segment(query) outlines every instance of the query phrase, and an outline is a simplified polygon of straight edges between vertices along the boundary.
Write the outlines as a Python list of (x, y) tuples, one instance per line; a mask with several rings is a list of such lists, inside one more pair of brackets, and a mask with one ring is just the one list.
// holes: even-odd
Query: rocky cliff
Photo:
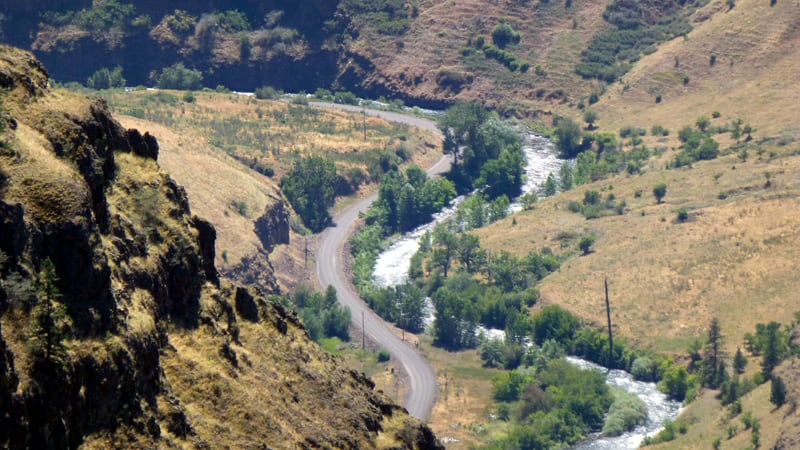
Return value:
[(427, 448), (437, 446), (432, 432), (376, 391), (367, 377), (341, 367), (338, 360), (311, 342), (295, 315), (250, 290), (235, 286), (218, 276), (214, 263), (215, 228), (202, 219), (192, 216), (185, 192), (157, 165), (158, 147), (155, 137), (122, 128), (109, 114), (103, 102), (49, 89), (46, 70), (27, 52), (0, 46), (0, 84), (3, 89), (0, 133), (0, 412), (0, 448), (126, 448), (183, 447), (187, 448), (314, 447), (360, 448), (381, 447)]

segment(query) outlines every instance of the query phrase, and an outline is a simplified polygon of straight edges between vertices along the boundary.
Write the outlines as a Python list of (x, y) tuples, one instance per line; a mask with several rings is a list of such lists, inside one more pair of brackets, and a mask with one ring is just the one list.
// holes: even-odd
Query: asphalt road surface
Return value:
[[(363, 318), (363, 330), (370, 339), (389, 352), (392, 358), (406, 374), (409, 382), (408, 393), (403, 404), (411, 415), (424, 421), (428, 419), (438, 393), (437, 379), (433, 368), (423, 356), (419, 354), (412, 342), (402, 340), (396, 336), (383, 320), (367, 306), (365, 302), (357, 295), (349, 277), (344, 273), (344, 245), (351, 234), (359, 213), (365, 211), (377, 197), (376, 193), (359, 201), (334, 217), (334, 225), (325, 230), (321, 236), (316, 266), (317, 277), (322, 287), (330, 285), (336, 289), (339, 301), (351, 309), (353, 324), (361, 331)], [(442, 136), (433, 121), (397, 113), (367, 109), (365, 114), (381, 117), (391, 121), (409, 124), (431, 131)], [(428, 170), (429, 175), (439, 174), (448, 169), (452, 160), (448, 157), (444, 157)], [(362, 107), (312, 102), (313, 106), (332, 107), (357, 112), (363, 112)]]

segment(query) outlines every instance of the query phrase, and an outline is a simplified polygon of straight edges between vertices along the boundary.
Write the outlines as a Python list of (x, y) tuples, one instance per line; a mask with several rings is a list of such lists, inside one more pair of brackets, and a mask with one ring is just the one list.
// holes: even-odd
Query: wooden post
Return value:
[(613, 341), (612, 326), (611, 317), (609, 296), (608, 289), (608, 280), (606, 276), (605, 281), (605, 297), (607, 313), (608, 330), (609, 342), (609, 349), (607, 366), (610, 370), (613, 362)]
[(365, 348), (365, 320), (364, 311), (362, 311), (362, 350), (366, 349)]
[(444, 372), (445, 382), (445, 387), (444, 391), (445, 397), (445, 404), (447, 404), (448, 395), (448, 377), (446, 369)]

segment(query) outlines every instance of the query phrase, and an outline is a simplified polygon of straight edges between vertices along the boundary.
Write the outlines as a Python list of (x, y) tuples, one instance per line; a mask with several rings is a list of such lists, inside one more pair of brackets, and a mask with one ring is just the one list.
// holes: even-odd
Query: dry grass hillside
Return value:
[[(796, 140), (800, 134), (797, 119), (800, 115), (800, 92), (798, 88), (797, 69), (800, 65), (800, 11), (795, 2), (779, 1), (770, 7), (770, 2), (754, 0), (738, 0), (730, 11), (725, 1), (715, 0), (693, 15), (694, 30), (686, 36), (661, 45), (655, 53), (646, 56), (618, 83), (612, 86), (593, 108), (599, 112), (601, 127), (614, 132), (624, 125), (648, 126), (658, 123), (675, 130), (701, 116), (710, 116), (713, 111), (719, 111), (725, 121), (741, 118), (756, 128), (758, 137), (778, 137), (786, 135)], [(655, 97), (662, 94), (662, 101), (656, 105)]]
[[(489, 107), (526, 114), (536, 111), (549, 111), (565, 103), (576, 104), (581, 96), (590, 94), (595, 83), (582, 79), (574, 70), (575, 64), (594, 33), (608, 26), (601, 17), (607, 1), (574, 1), (568, 10), (562, 2), (516, 1), (505, 0), (494, 2), (471, 0), (455, 2), (451, 0), (421, 0), (419, 4), (419, 15), (411, 21), (409, 30), (401, 37), (366, 32), (350, 45), (350, 52), (359, 58), (366, 58), (375, 69), (360, 73), (365, 85), (383, 85), (391, 92), (428, 100), (461, 101), (478, 101)], [(464, 54), (463, 50), (480, 35), (491, 41), (492, 29), (503, 19), (521, 34), (520, 42), (508, 50), (516, 56), (531, 63), (528, 72), (510, 71), (500, 63), (484, 56), (480, 51)], [(449, 86), (441, 80), (447, 72), (467, 80), (459, 86)]]
[[(266, 250), (253, 225), (277, 203), (285, 203), (279, 188), (279, 180), (300, 156), (318, 155), (333, 159), (342, 174), (356, 167), (369, 174), (367, 163), (377, 152), (405, 148), (410, 161), (425, 166), (438, 157), (437, 142), (432, 135), (410, 127), (391, 123), (378, 117), (363, 119), (362, 115), (325, 108), (316, 108), (231, 94), (207, 92), (196, 93), (194, 102), (178, 100), (182, 94), (172, 91), (112, 92), (103, 93), (123, 125), (149, 132), (158, 137), (161, 164), (185, 188), (193, 209), (213, 223), (218, 233), (216, 265), (224, 272), (268, 258), (264, 254), (272, 250), (271, 261), (281, 267), (276, 273), (278, 285), (285, 290), (308, 276), (303, 260), (305, 241), (296, 226), (291, 227), (290, 241)], [(377, 187), (375, 183), (367, 183), (355, 195), (361, 195)], [(264, 168), (273, 174), (266, 177)]]
[[(663, 44), (658, 51), (645, 57), (592, 108), (600, 112), (599, 131), (615, 133), (624, 125), (648, 129), (657, 123), (671, 130), (670, 136), (644, 138), (651, 148), (674, 149), (651, 161), (644, 176), (620, 176), (582, 187), (542, 202), (535, 212), (518, 215), (515, 228), (507, 221), (494, 227), (510, 227), (502, 233), (491, 227), (484, 235), (488, 245), (521, 253), (544, 245), (556, 249), (566, 245), (557, 238), (560, 232), (597, 235), (594, 254), (572, 260), (543, 283), (542, 292), (550, 300), (569, 305), (585, 317), (602, 318), (602, 278), (608, 276), (617, 305), (619, 330), (633, 340), (661, 350), (682, 351), (688, 337), (700, 334), (712, 317), (719, 317), (728, 333), (728, 348), (735, 348), (755, 323), (788, 317), (796, 308), (791, 293), (797, 289), (794, 262), (798, 256), (793, 244), (800, 228), (793, 214), (798, 188), (798, 149), (800, 100), (795, 73), (800, 54), (795, 44), (800, 40), (800, 10), (789, 2), (779, 2), (771, 8), (768, 2), (738, 1), (732, 11), (721, 1), (714, 1), (694, 14), (694, 30), (685, 37)], [(761, 143), (758, 157), (752, 148), (746, 162), (733, 153), (689, 168), (663, 170), (679, 145), (677, 130), (703, 116), (709, 117), (713, 126), (723, 126), (739, 118), (753, 126), (755, 140)], [(570, 200), (582, 200), (583, 191), (591, 188), (627, 201), (627, 214), (589, 221), (565, 209)], [(651, 190), (661, 180), (669, 186), (664, 204), (656, 205)], [(675, 224), (676, 213), (681, 207), (690, 211), (690, 222)], [(736, 143), (726, 134), (715, 136), (724, 149)], [(655, 103), (655, 93), (663, 95), (661, 103)], [(709, 64), (711, 54), (716, 55), (716, 64)], [(683, 74), (689, 77), (688, 85), (683, 84)]]
[[(794, 214), (800, 190), (798, 144), (770, 149), (774, 156), (754, 157), (743, 163), (734, 153), (687, 169), (660, 170), (663, 161), (655, 161), (644, 175), (620, 176), (582, 186), (539, 202), (534, 211), (522, 213), (498, 223), (480, 231), (481, 241), (490, 248), (523, 255), (531, 250), (546, 247), (576, 255), (542, 282), (541, 289), (545, 303), (557, 303), (599, 324), (604, 318), (603, 278), (609, 279), (614, 318), (619, 334), (636, 344), (661, 351), (683, 353), (689, 340), (703, 333), (712, 317), (719, 317), (726, 334), (726, 350), (731, 351), (741, 345), (743, 333), (753, 331), (755, 323), (786, 319), (798, 308), (793, 293), (799, 288), (795, 264), (798, 255), (795, 243), (800, 236), (800, 226)], [(566, 209), (570, 201), (582, 201), (585, 190), (598, 190), (604, 197), (613, 193), (617, 200), (627, 202), (626, 213), (589, 220)], [(590, 255), (578, 256), (576, 245), (579, 238), (588, 234), (598, 237)], [(657, 204), (651, 190), (661, 181), (669, 188), (662, 204)], [(689, 220), (682, 224), (675, 219), (680, 208), (688, 210)], [(766, 172), (771, 173), (770, 186), (766, 187)]]
[[(796, 297), (800, 282), (796, 276), (800, 227), (796, 213), (800, 189), (800, 129), (797, 124), (800, 106), (796, 72), (800, 59), (796, 44), (800, 41), (800, 10), (791, 2), (738, 1), (731, 11), (723, 1), (713, 1), (693, 15), (694, 30), (685, 37), (661, 45), (656, 53), (646, 56), (618, 83), (613, 84), (592, 108), (599, 113), (599, 132), (617, 133), (622, 126), (650, 127), (659, 124), (671, 130), (669, 137), (645, 137), (645, 144), (664, 153), (650, 160), (642, 175), (618, 175), (540, 201), (533, 211), (521, 213), (478, 232), (486, 247), (521, 254), (543, 247), (571, 255), (559, 271), (541, 281), (542, 304), (558, 303), (589, 321), (601, 325), (605, 319), (603, 279), (609, 279), (613, 322), (617, 334), (634, 345), (685, 358), (688, 343), (703, 336), (712, 317), (720, 319), (725, 352), (730, 358), (756, 324), (777, 321), (789, 326), (799, 308)], [(663, 448), (702, 448), (721, 437), (723, 448), (748, 448), (753, 438), (739, 417), (732, 418), (715, 397), (716, 391), (707, 391), (688, 407), (678, 420), (690, 424), (688, 433)], [(745, 154), (728, 133), (715, 135), (723, 154), (719, 158), (676, 169), (665, 169), (682, 145), (676, 131), (703, 116), (710, 118), (712, 126), (723, 127), (740, 118), (756, 130)], [(742, 398), (743, 407), (761, 421), (760, 445), (765, 448), (790, 448), (797, 444), (798, 422), (792, 405), (776, 408), (769, 402), (769, 382)], [(628, 202), (624, 214), (589, 220), (566, 209), (570, 201), (581, 202), (587, 189)], [(783, 364), (780, 374), (796, 392), (795, 358)], [(576, 246), (581, 236), (596, 236), (591, 254), (582, 256)], [(668, 185), (664, 202), (658, 205), (651, 190), (659, 181)], [(758, 371), (759, 356), (751, 358), (747, 377)], [(685, 223), (676, 219), (681, 208), (689, 213)], [(726, 438), (731, 426), (738, 430), (730, 439)]]

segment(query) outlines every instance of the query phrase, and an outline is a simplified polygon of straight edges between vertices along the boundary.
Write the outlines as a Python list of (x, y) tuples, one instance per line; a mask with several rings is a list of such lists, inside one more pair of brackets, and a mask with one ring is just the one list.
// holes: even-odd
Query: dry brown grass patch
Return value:
[[(733, 155), (697, 164), (692, 168), (649, 173), (635, 177), (622, 176), (585, 186), (540, 202), (534, 211), (518, 214), (514, 226), (509, 218), (478, 232), (483, 245), (496, 251), (503, 249), (519, 255), (545, 247), (572, 255), (557, 272), (548, 276), (540, 285), (544, 303), (559, 303), (584, 318), (599, 324), (604, 320), (603, 279), (609, 277), (613, 313), (618, 333), (635, 344), (663, 351), (682, 353), (688, 341), (704, 331), (712, 317), (719, 317), (726, 337), (726, 349), (731, 352), (740, 345), (743, 334), (754, 329), (755, 323), (782, 319), (793, 312), (792, 292), (799, 288), (793, 267), (798, 254), (791, 243), (800, 238), (800, 226), (793, 214), (798, 205), (796, 194), (800, 181), (793, 174), (800, 170), (800, 159), (784, 149), (784, 156), (771, 160), (741, 162)], [(600, 190), (604, 197), (613, 191), (618, 201), (627, 200), (628, 207), (624, 215), (587, 220), (581, 215), (565, 211), (569, 200), (581, 201), (584, 190)], [(591, 234), (598, 237), (589, 256), (577, 256), (576, 239), (562, 247), (558, 234), (565, 231), (579, 236)], [(656, 204), (651, 188), (660, 181), (666, 181), (668, 191), (663, 204)], [(676, 216), (679, 208), (686, 208), (691, 219), (685, 223), (677, 223)], [(774, 174), (771, 187), (765, 188), (765, 171)], [(634, 198), (635, 191), (642, 191), (642, 198)], [(723, 200), (719, 193), (729, 193)]]
[[(173, 91), (137, 91), (126, 93), (109, 93), (111, 106), (122, 113), (141, 107), (146, 119), (123, 115), (117, 117), (125, 127), (148, 131), (158, 138), (160, 147), (159, 164), (186, 189), (193, 213), (210, 220), (217, 230), (216, 265), (223, 270), (237, 265), (245, 257), (258, 254), (263, 247), (254, 232), (253, 222), (264, 213), (265, 209), (282, 197), (276, 181), (288, 171), (295, 157), (312, 154), (333, 157), (341, 168), (357, 166), (365, 168), (358, 156), (362, 152), (405, 144), (411, 152), (413, 162), (426, 166), (439, 156), (438, 141), (430, 133), (391, 123), (382, 118), (367, 117), (367, 141), (363, 137), (363, 118), (360, 113), (350, 113), (329, 108), (307, 109), (311, 122), (305, 125), (291, 120), (290, 108), (305, 110), (305, 106), (293, 105), (278, 101), (261, 100), (236, 94), (196, 93), (196, 103), (160, 104), (157, 96), (164, 94), (179, 98), (181, 93)], [(267, 147), (281, 147), (277, 153), (244, 145), (235, 145), (234, 154), (251, 158), (274, 169), (275, 175), (269, 178), (249, 168), (219, 147), (211, 144), (217, 137), (208, 122), (227, 120), (234, 117), (242, 126), (236, 137), (230, 137), (235, 142), (250, 142), (249, 134), (257, 127), (279, 140), (267, 143)], [(305, 240), (292, 232), (289, 246), (277, 246), (273, 256), (282, 268), (279, 282), (283, 288), (289, 288), (307, 277), (307, 269), (304, 264)], [(336, 134), (322, 134), (314, 129), (318, 123), (330, 123)], [(363, 185), (359, 196), (376, 188), (375, 184)], [(336, 210), (351, 199), (339, 199)]]
[[(778, 2), (773, 8), (766, 2), (754, 0), (737, 0), (733, 10), (719, 9), (725, 2), (711, 2), (701, 14), (708, 19), (694, 24), (695, 29), (686, 36), (660, 45), (657, 52), (643, 57), (619, 83), (609, 87), (609, 93), (594, 107), (600, 114), (600, 127), (613, 132), (626, 125), (637, 125), (649, 128), (652, 124), (662, 124), (675, 132), (684, 125), (693, 123), (696, 118), (717, 111), (722, 113), (721, 123), (741, 118), (758, 130), (756, 137), (770, 137), (789, 132), (797, 138), (800, 132), (794, 119), (800, 115), (800, 93), (796, 86), (796, 69), (800, 60), (800, 49), (795, 45), (800, 34), (800, 10), (789, 2)], [(660, 104), (655, 102), (656, 92), (664, 96)], [(688, 75), (689, 84), (683, 85), (683, 75)], [(711, 55), (715, 55), (715, 64), (710, 64)]]

